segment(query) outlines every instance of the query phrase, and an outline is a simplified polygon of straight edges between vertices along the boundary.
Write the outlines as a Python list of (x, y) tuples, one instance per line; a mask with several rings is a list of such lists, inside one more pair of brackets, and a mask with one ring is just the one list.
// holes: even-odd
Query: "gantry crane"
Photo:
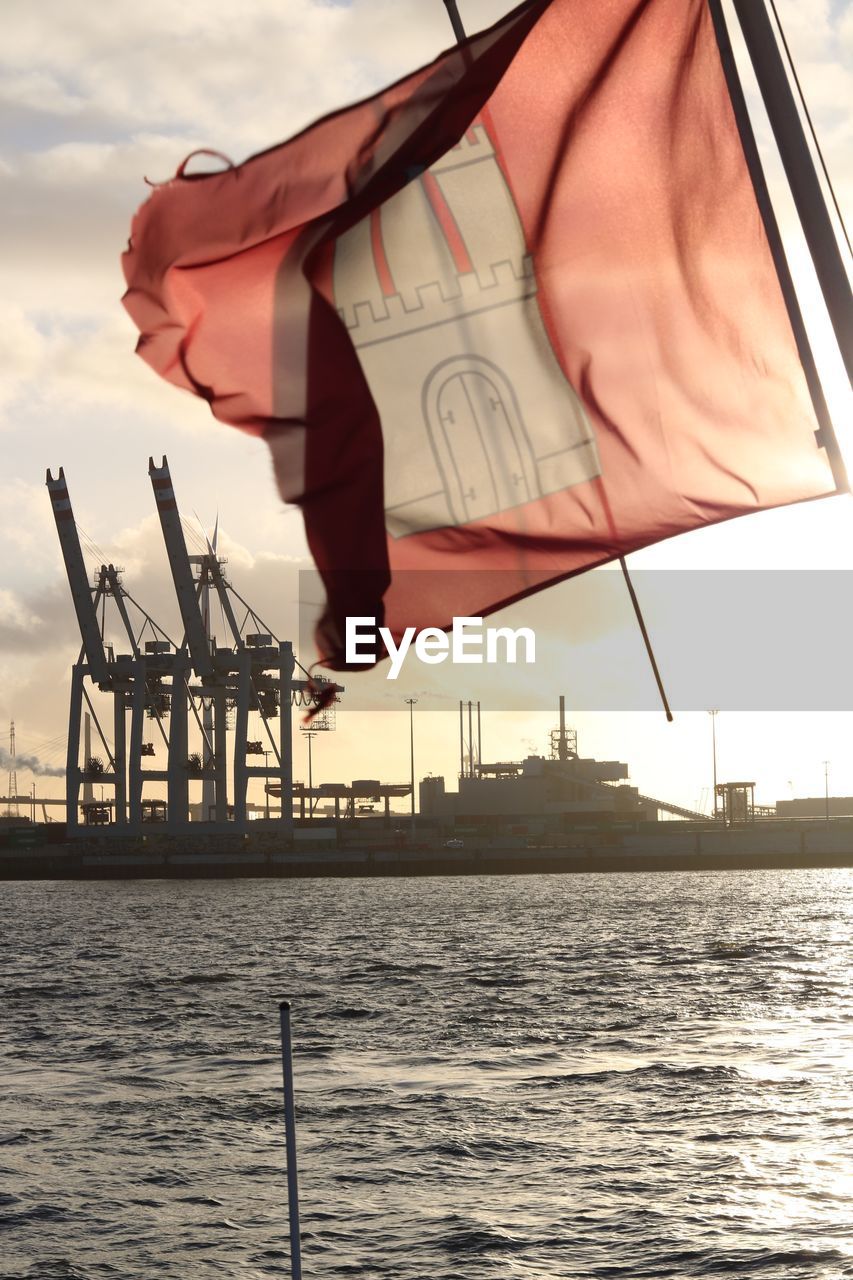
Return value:
[[(145, 771), (142, 766), (144, 721), (147, 714), (161, 726), (171, 701), (168, 683), (174, 660), (174, 646), (166, 634), (123, 588), (118, 568), (111, 564), (101, 564), (91, 585), (87, 574), (63, 468), (55, 480), (48, 470), (46, 479), (82, 641), (82, 650), (72, 669), (72, 676), (66, 768), (66, 815), (69, 834), (75, 834), (80, 827), (80, 784), (96, 782), (113, 790), (113, 802), (108, 806), (116, 829), (136, 830), (142, 818), (144, 780), (161, 780), (156, 771)], [(92, 716), (107, 759), (106, 766), (86, 756), (81, 767), (81, 726), (84, 702)], [(113, 646), (105, 644), (104, 629), (105, 606), (109, 599), (115, 604), (131, 652), (116, 655)], [(113, 698), (113, 746), (109, 745), (88, 690), (87, 682)], [(139, 637), (135, 634), (126, 605), (129, 600), (145, 619)], [(143, 632), (150, 626), (153, 638), (139, 648)], [(131, 715), (129, 741), (127, 731), (127, 712)]]
[[(247, 828), (247, 791), (250, 778), (261, 777), (282, 796), (282, 816), (277, 825), (288, 832), (292, 825), (292, 706), (309, 707), (339, 696), (343, 688), (321, 678), (293, 678), (296, 665), (291, 641), (279, 641), (228, 581), (214, 543), (201, 555), (189, 556), (166, 458), (158, 468), (149, 460), (149, 470), (184, 631), (182, 642), (176, 645), (126, 591), (116, 566), (102, 563), (91, 586), (87, 574), (63, 469), (55, 481), (48, 471), (47, 481), (82, 641), (82, 652), (73, 667), (67, 762), (67, 817), (69, 834), (79, 832), (80, 783), (95, 781), (114, 790), (109, 830), (136, 835), (147, 813), (163, 803), (142, 800), (145, 781), (166, 783), (167, 801), (160, 828), (177, 833), (189, 830), (191, 781), (202, 782), (203, 800), (212, 795), (210, 809), (202, 813), (202, 829), (245, 832)], [(108, 760), (107, 768), (87, 759), (80, 768), (80, 733), (84, 703), (90, 712)], [(116, 605), (130, 652), (118, 654), (105, 642), (103, 608), (109, 598)], [(153, 745), (142, 742), (145, 717), (156, 721), (168, 753), (166, 770), (142, 767), (144, 758), (154, 753)], [(113, 698), (113, 747), (108, 743), (87, 688), (88, 682)], [(228, 629), (228, 644), (218, 646), (210, 635), (208, 597), (218, 598)], [(248, 742), (249, 713), (258, 710), (271, 749), (265, 753), (262, 742)], [(126, 602), (130, 601), (146, 620), (138, 636), (134, 633)], [(201, 752), (190, 751), (189, 728), (192, 715), (200, 737)], [(249, 764), (250, 755), (275, 756), (274, 769)], [(233, 750), (229, 752), (229, 714), (234, 711)], [(246, 611), (239, 625), (234, 601)], [(153, 638), (140, 643), (148, 626)], [(278, 735), (269, 727), (278, 718)]]
[[(292, 757), (293, 705), (310, 706), (331, 695), (337, 699), (343, 688), (321, 678), (294, 678), (296, 664), (291, 641), (280, 641), (227, 579), (214, 544), (208, 542), (205, 554), (189, 555), (166, 457), (158, 467), (150, 458), (149, 471), (185, 635), (183, 647), (188, 653), (195, 681), (189, 688), (190, 697), (212, 710), (212, 740), (202, 718), (204, 755), (194, 774), (213, 785), (213, 805), (216, 824), (234, 821), (230, 829), (245, 830), (248, 780), (262, 776), (268, 788), (272, 778), (282, 797), (282, 823), (292, 825), (293, 764)], [(276, 767), (250, 765), (249, 755), (264, 755), (262, 742), (248, 742), (249, 711), (258, 711)], [(228, 631), (228, 644), (218, 646), (210, 633), (208, 600), (212, 592), (219, 602)], [(229, 804), (228, 739), (230, 710), (234, 711), (232, 787), (233, 807)], [(241, 624), (237, 620), (235, 602), (245, 611)], [(277, 718), (279, 722), (277, 737), (269, 724)]]

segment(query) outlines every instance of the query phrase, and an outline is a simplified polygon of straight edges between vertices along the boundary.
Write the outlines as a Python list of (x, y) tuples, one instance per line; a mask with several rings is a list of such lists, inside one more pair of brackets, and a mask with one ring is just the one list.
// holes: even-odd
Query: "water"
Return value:
[(38, 1280), (259, 1278), (289, 1276), (276, 995), (293, 999), (306, 1280), (387, 1277), (396, 1280), (591, 1280), (598, 1277), (743, 1277), (749, 1280), (830, 1280), (853, 1275), (853, 1005), (849, 981), (853, 873), (846, 871), (732, 873), (400, 880), (12, 884), (2, 890), (0, 941), (3, 1005), (0, 1120), (0, 1275)]

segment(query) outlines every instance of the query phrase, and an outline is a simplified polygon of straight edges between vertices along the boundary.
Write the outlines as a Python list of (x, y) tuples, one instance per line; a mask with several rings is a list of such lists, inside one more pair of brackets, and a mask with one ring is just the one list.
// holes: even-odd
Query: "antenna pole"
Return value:
[[(14, 719), (10, 726), (10, 766), (8, 790), (9, 806), (7, 811), (9, 816), (19, 816), (19, 812), (17, 796), (16, 745)], [(14, 814), (12, 808), (14, 802)]]

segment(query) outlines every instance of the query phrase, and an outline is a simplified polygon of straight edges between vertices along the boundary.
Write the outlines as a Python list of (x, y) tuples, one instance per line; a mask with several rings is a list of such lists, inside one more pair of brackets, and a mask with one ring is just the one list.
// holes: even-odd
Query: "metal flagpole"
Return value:
[(723, 11), (721, 0), (708, 0), (720, 55), (747, 165), (779, 282), (820, 431), (818, 441), (825, 450), (838, 492), (848, 492), (850, 487), (845, 465), (835, 434), (791, 273), (773, 205), (771, 201)]
[(853, 252), (843, 213), (839, 203), (808, 106), (777, 9), (775, 0), (770, 0), (770, 8), (773, 14), (775, 28), (778, 32), (781, 45), (784, 50), (786, 63), (797, 91), (797, 97), (808, 127), (808, 134), (820, 164), (820, 169), (832, 200), (839, 225), (849, 252)]
[(763, 0), (734, 0), (734, 7), (764, 103), (834, 331), (849, 377), (853, 378), (853, 303), (839, 245), (766, 7)]
[(295, 1122), (290, 1011), (290, 1001), (281, 1001), (279, 1005), (280, 1017), (285, 1123), (289, 1226), (292, 1280), (301, 1280), (301, 1250), (295, 1129)]
[(629, 573), (624, 557), (620, 555), (619, 560), (620, 565), (650, 662), (666, 717), (669, 722), (673, 722), (673, 716), (668, 701), (640, 607)]
[[(643, 639), (667, 719), (671, 723), (673, 716), (667, 698), (637, 597), (632, 584), (624, 557), (619, 556), (619, 561)], [(457, 41), (462, 42), (467, 38), (458, 10), (456, 0), (443, 0)], [(461, 732), (461, 702), (460, 704), (460, 734)]]
[(463, 42), (466, 38), (466, 34), (458, 11), (456, 0), (443, 0), (456, 38), (459, 43)]

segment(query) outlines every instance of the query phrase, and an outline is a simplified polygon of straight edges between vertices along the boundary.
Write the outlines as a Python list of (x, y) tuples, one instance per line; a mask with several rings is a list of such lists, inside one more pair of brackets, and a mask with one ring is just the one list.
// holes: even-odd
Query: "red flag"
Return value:
[(160, 374), (206, 398), (216, 416), (268, 440), (282, 496), (303, 508), (309, 544), (327, 587), (328, 609), (318, 637), (323, 656), (342, 666), (341, 639), (346, 615), (381, 616), (396, 636), (407, 626), (447, 626), (454, 615), (484, 615), (533, 590), (671, 535), (749, 512), (835, 492), (748, 172), (706, 0), (536, 0), (392, 88), (223, 173), (179, 177), (157, 189), (137, 214), (125, 263), (127, 307), (142, 332), (138, 350)]

